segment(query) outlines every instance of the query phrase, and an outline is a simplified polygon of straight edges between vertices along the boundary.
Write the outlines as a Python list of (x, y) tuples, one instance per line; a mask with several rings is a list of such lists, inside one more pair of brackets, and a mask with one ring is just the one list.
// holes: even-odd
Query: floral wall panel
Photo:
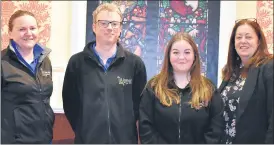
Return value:
[(40, 40), (39, 42), (44, 45), (48, 45), (47, 44), (50, 38), (50, 27), (51, 21), (50, 17), (51, 7), (51, 2), (49, 1), (2, 1), (1, 4), (1, 14), (2, 12), (1, 19), (1, 50), (6, 48), (7, 47), (9, 42), (8, 29), (8, 22), (11, 15), (16, 11), (20, 9), (25, 10), (27, 10), (31, 12), (36, 16), (39, 27), (40, 35)]
[(266, 37), (267, 42), (268, 46), (269, 49), (272, 54), (273, 52), (273, 1), (257, 1), (257, 20), (258, 22), (262, 28)]

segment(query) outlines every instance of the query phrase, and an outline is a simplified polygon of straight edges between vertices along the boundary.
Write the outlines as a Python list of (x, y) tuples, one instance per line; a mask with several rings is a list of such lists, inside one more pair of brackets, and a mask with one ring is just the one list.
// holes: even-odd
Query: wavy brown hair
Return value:
[(178, 91), (174, 82), (173, 70), (172, 66), (170, 62), (170, 54), (172, 46), (175, 42), (183, 40), (187, 41), (192, 47), (192, 48), (194, 52), (195, 59), (192, 66), (190, 70), (191, 79), (190, 81), (190, 85), (192, 97), (190, 101), (191, 106), (197, 109), (201, 108), (200, 107), (200, 103), (203, 102), (207, 103), (211, 98), (213, 93), (213, 84), (206, 78), (201, 75), (200, 59), (199, 56), (198, 49), (194, 41), (191, 36), (187, 33), (179, 32), (172, 37), (167, 46), (165, 51), (165, 55), (163, 65), (160, 73), (152, 78), (148, 83), (153, 89), (157, 97), (163, 105), (167, 106), (171, 106), (174, 101), (177, 104), (181, 103), (180, 102), (180, 97)]
[(242, 72), (242, 77), (246, 77), (249, 68), (252, 67), (257, 67), (267, 62), (272, 59), (273, 59), (273, 55), (269, 53), (265, 36), (260, 26), (257, 22), (255, 18), (255, 20), (245, 19), (243, 19), (239, 21), (234, 25), (230, 39), (229, 46), (227, 61), (227, 62), (222, 72), (222, 79), (226, 81), (228, 81), (234, 72), (235, 73), (239, 73), (240, 69), (241, 62), (240, 58), (235, 49), (235, 38), (236, 32), (239, 26), (246, 24), (252, 27), (256, 34), (258, 38), (258, 47), (253, 56), (249, 59), (248, 63), (244, 66), (244, 70)]

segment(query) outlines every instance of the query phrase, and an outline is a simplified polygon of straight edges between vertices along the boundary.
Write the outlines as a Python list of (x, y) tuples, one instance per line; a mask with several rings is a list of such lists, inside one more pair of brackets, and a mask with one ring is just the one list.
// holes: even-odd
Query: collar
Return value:
[[(92, 47), (96, 41), (91, 41), (93, 42), (89, 42), (85, 47), (83, 51), (87, 55), (92, 58), (96, 58), (96, 54), (95, 53), (92, 49)], [(116, 58), (117, 59), (126, 57), (125, 56), (125, 51), (121, 44), (118, 42), (117, 43)]]
[(178, 88), (181, 92), (188, 91), (190, 88), (190, 82), (184, 87), (186, 88), (179, 88), (177, 85), (177, 90)]
[[(92, 46), (92, 49), (97, 57), (101, 58), (101, 57), (97, 51), (96, 50), (96, 44), (95, 42)], [(118, 46), (116, 44), (116, 49), (115, 53), (109, 58), (115, 58), (115, 57), (117, 53)]]
[[(39, 44), (35, 44), (33, 49), (34, 59), (34, 60), (40, 57), (40, 56), (43, 52), (44, 51), (43, 46), (42, 48)], [(23, 56), (20, 54), (18, 47), (19, 48), (18, 44), (13, 40), (10, 40), (10, 45), (11, 45), (10, 49), (15, 52), (15, 53), (17, 56), (17, 57), (21, 56), (19, 57)]]

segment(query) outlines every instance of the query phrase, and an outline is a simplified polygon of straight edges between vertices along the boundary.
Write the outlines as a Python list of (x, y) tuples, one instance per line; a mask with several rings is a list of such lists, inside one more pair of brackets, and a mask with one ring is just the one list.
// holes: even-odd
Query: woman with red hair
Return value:
[(237, 21), (232, 31), (232, 34), (230, 38), (227, 62), (223, 70), (223, 81), (219, 88), (225, 106), (224, 115), (225, 125), (224, 136), (221, 143), (232, 144), (256, 144), (273, 143), (273, 55), (268, 52), (266, 40), (261, 28), (255, 19), (242, 19)]

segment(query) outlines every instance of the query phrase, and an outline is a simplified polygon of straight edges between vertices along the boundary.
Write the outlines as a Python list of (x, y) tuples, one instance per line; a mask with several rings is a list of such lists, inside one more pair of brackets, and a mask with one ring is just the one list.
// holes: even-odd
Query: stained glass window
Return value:
[(166, 0), (156, 1), (146, 1), (140, 0), (136, 1), (132, 0), (124, 1), (109, 1), (102, 0), (100, 1), (87, 1), (88, 8), (87, 11), (87, 41), (94, 40), (94, 36), (90, 26), (92, 25), (92, 13), (99, 4), (109, 2), (116, 3), (119, 7), (123, 14), (123, 26), (120, 41), (125, 48), (141, 57), (145, 63), (148, 77), (148, 79), (157, 74), (161, 70), (165, 47), (173, 35), (178, 32), (183, 31), (191, 34), (197, 45), (200, 55), (202, 73), (210, 79), (216, 84), (217, 83), (218, 67), (219, 28), (220, 6), (220, 1), (207, 1), (203, 0), (193, 1), (189, 0), (173, 1)]
[[(171, 1), (163, 0), (165, 1), (160, 1), (159, 6), (159, 15), (160, 19), (159, 24), (159, 34), (158, 38), (159, 42), (159, 46), (157, 51), (164, 52), (165, 47), (173, 35), (178, 32), (186, 32), (190, 34), (194, 39), (198, 47), (201, 59), (201, 66), (202, 72), (205, 76), (207, 62), (206, 55), (207, 51), (206, 50), (206, 45), (207, 29), (208, 25), (207, 21), (208, 14), (207, 1)], [(157, 57), (158, 72), (163, 64), (162, 63), (164, 55)]]
[(120, 38), (122, 45), (130, 51), (134, 53), (139, 56), (143, 56), (145, 52), (145, 47), (146, 47), (145, 43), (146, 27), (146, 16), (147, 2), (145, 1), (100, 1), (100, 3), (103, 3), (112, 2), (118, 5), (120, 9), (123, 14), (123, 27), (122, 32)]

